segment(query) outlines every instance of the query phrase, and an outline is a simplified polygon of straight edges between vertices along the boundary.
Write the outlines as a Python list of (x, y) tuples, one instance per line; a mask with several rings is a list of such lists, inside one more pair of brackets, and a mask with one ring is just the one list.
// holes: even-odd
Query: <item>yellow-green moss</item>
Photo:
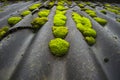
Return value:
[(103, 25), (103, 26), (107, 24), (107, 20), (104, 19), (99, 17), (95, 17), (94, 20), (96, 20), (99, 24)]
[(56, 14), (54, 17), (54, 25), (57, 26), (65, 26), (67, 17), (65, 15), (61, 14)]
[(101, 13), (106, 14), (108, 13), (104, 10), (100, 10)]
[(84, 8), (85, 5), (80, 3), (81, 4), (78, 4), (80, 8)]
[(83, 35), (86, 37), (94, 37), (94, 39), (97, 35), (95, 30), (90, 28), (88, 28), (84, 30)]
[(23, 11), (20, 15), (24, 17), (25, 16), (31, 13), (31, 11), (27, 10), (25, 11)]
[(39, 18), (38, 16), (37, 18), (36, 18), (31, 22), (32, 26), (36, 29), (38, 29), (45, 24), (48, 20), (48, 18), (44, 17)]
[(97, 16), (95, 11), (88, 9), (84, 11), (86, 12), (86, 13), (92, 17), (96, 17)]
[(57, 10), (64, 11), (62, 10), (66, 10), (68, 9), (63, 6), (59, 5), (58, 7), (57, 5)]
[(69, 46), (70, 46), (69, 42), (66, 41), (60, 38), (56, 38), (52, 40), (49, 42), (49, 47), (52, 54), (59, 57), (61, 56), (65, 56), (63, 55), (67, 54), (68, 50), (69, 50)]
[(90, 45), (92, 45), (96, 43), (96, 40), (92, 37), (85, 37), (86, 42)]
[(56, 38), (63, 38), (64, 39), (68, 33), (68, 28), (66, 27), (53, 27), (52, 31), (53, 29), (53, 34), (55, 37)]
[(9, 27), (8, 26), (4, 26), (4, 27), (0, 29), (0, 38), (2, 38), (6, 33), (9, 29)]
[(41, 17), (47, 17), (49, 15), (50, 11), (51, 10), (43, 10), (39, 12), (38, 11), (38, 16)]
[(28, 8), (30, 9), (28, 10), (32, 11), (38, 8), (41, 4), (42, 3), (35, 3), (37, 4), (34, 4)]
[(23, 19), (20, 17), (10, 17), (8, 20), (8, 24), (12, 25), (12, 26), (16, 24), (17, 23)]

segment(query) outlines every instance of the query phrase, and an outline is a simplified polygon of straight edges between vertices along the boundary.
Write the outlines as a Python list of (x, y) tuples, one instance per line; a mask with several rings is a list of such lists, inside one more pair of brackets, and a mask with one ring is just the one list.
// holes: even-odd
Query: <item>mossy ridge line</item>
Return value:
[(96, 40), (95, 39), (97, 35), (97, 32), (92, 28), (92, 24), (90, 20), (87, 18), (78, 14), (77, 12), (73, 12), (72, 15), (72, 17), (76, 24), (77, 29), (81, 32), (84, 37), (84, 38), (89, 45), (91, 46), (96, 43)]
[(55, 14), (53, 23), (54, 25), (52, 28), (53, 36), (54, 34), (55, 39), (51, 40), (49, 43), (49, 47), (52, 54), (58, 57), (60, 57), (66, 55), (69, 49), (70, 44), (68, 44), (70, 43), (63, 39), (67, 36), (68, 32), (68, 28), (65, 26), (66, 24), (67, 17), (65, 16), (66, 12), (67, 7), (66, 9), (64, 6), (60, 5), (58, 5), (56, 10), (56, 14)]

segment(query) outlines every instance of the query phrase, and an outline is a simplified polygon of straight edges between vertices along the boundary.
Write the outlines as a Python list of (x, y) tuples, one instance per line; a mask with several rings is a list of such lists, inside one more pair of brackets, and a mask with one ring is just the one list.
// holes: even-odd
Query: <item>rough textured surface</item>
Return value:
[[(67, 18), (66, 26), (67, 28), (68, 26), (69, 32), (65, 39), (67, 41), (70, 43), (70, 48), (67, 55), (63, 57), (59, 58), (52, 55), (50, 52), (48, 45), (50, 40), (54, 39), (54, 37), (52, 33), (52, 29), (56, 6), (52, 7), (52, 8), (48, 17), (48, 22), (40, 28), (38, 32), (33, 34), (32, 30), (25, 28), (26, 29), (17, 30), (11, 33), (0, 41), (0, 80), (120, 80), (120, 23), (116, 21), (116, 17), (120, 17), (120, 16), (113, 14), (113, 13), (106, 10), (107, 14), (103, 14), (99, 11), (103, 9), (104, 8), (100, 6), (96, 6), (96, 8), (92, 8), (88, 6), (85, 8), (89, 8), (95, 11), (98, 17), (104, 18), (108, 21), (106, 25), (104, 27), (102, 26), (86, 13), (83, 11), (81, 11), (80, 7), (74, 5), (76, 5), (73, 1), (73, 7), (72, 7), (68, 9), (66, 14)], [(75, 11), (91, 20), (93, 28), (97, 31), (96, 43), (93, 46), (89, 46), (84, 39), (83, 35), (80, 32), (76, 27), (76, 25), (72, 18), (72, 15), (71, 15), (73, 11)], [(31, 22), (34, 18), (38, 17), (37, 12), (36, 13), (27, 15), (27, 16), (14, 26), (11, 29), (11, 30), (15, 28), (22, 27), (28, 27), (28, 28), (32, 27)], [(2, 18), (1, 20), (0, 18), (0, 22), (1, 26), (3, 21), (6, 25), (5, 19), (6, 22), (6, 18)], [(4, 14), (1, 14), (0, 12), (0, 16)]]

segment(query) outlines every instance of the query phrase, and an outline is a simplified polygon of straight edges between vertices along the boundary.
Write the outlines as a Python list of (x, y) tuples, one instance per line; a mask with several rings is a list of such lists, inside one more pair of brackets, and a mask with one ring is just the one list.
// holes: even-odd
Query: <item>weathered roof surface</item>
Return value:
[[(98, 16), (107, 20), (109, 22), (103, 27), (94, 20), (87, 14), (83, 11), (81, 11), (79, 7), (72, 5), (74, 6), (68, 9), (66, 14), (67, 18), (67, 22), (66, 25), (70, 31), (65, 39), (66, 40), (70, 43), (70, 47), (69, 51), (67, 55), (63, 57), (56, 57), (51, 54), (48, 45), (49, 41), (54, 38), (52, 32), (51, 28), (53, 25), (53, 18), (55, 14), (56, 8), (56, 6), (52, 6), (50, 14), (48, 17), (48, 21), (37, 33), (33, 33), (33, 31), (32, 30), (28, 28), (17, 30), (14, 28), (21, 27), (32, 27), (31, 22), (37, 15), (37, 12), (32, 15), (32, 14), (28, 15), (12, 28), (10, 30), (15, 29), (16, 31), (11, 32), (11, 33), (0, 41), (0, 80), (120, 80), (120, 23), (115, 20), (117, 16), (118, 17), (120, 18), (120, 16), (114, 14), (108, 11), (106, 15), (103, 14), (98, 11), (102, 9), (103, 8), (98, 6), (94, 9), (88, 6), (85, 6), (92, 9), (96, 11)], [(83, 35), (81, 34), (79, 30), (77, 30), (76, 25), (72, 18), (71, 14), (74, 10), (75, 11), (91, 20), (93, 27), (97, 32), (97, 35), (96, 42), (93, 46), (89, 46), (84, 39)]]

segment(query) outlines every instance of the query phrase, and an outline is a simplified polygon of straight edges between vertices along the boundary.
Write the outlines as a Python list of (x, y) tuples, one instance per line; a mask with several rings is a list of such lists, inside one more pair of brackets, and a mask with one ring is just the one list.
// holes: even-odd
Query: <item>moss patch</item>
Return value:
[(27, 10), (25, 11), (23, 11), (20, 15), (24, 17), (25, 16), (31, 13), (31, 11)]
[(96, 17), (97, 16), (95, 11), (88, 9), (84, 11), (88, 14), (88, 15), (92, 17)]
[(94, 37), (95, 39), (96, 35), (97, 35), (95, 30), (90, 28), (89, 28), (87, 29), (86, 29), (83, 33), (84, 36), (87, 37), (85, 36), (90, 37)]
[(20, 17), (10, 17), (8, 20), (8, 24), (10, 24), (12, 26), (16, 24), (17, 23), (23, 19)]
[(61, 14), (56, 14), (54, 17), (54, 25), (57, 26), (65, 26), (67, 17), (65, 15)]
[(48, 18), (44, 17), (40, 18), (38, 17), (34, 19), (31, 24), (32, 24), (33, 28), (38, 29), (45, 24), (48, 20)]
[(0, 29), (0, 38), (2, 38), (6, 33), (9, 29), (9, 27), (8, 26), (4, 26), (4, 27)]
[(85, 38), (86, 42), (90, 45), (93, 45), (95, 43), (95, 39), (93, 38), (96, 38), (97, 34), (96, 32), (92, 27), (91, 21), (87, 18), (82, 16), (75, 12), (73, 12), (72, 16), (74, 20), (76, 23), (77, 29), (82, 33)]
[(53, 55), (60, 57), (61, 56), (65, 56), (63, 55), (67, 54), (68, 50), (69, 50), (69, 46), (70, 46), (69, 42), (66, 41), (60, 38), (58, 38), (51, 40), (49, 43), (49, 47)]
[(35, 3), (37, 4), (34, 4), (28, 8), (30, 9), (28, 10), (32, 11), (38, 8), (41, 4), (42, 3)]
[(99, 17), (95, 17), (94, 20), (96, 20), (99, 24), (103, 25), (103, 26), (107, 24), (107, 20), (104, 19)]
[(63, 38), (64, 39), (68, 33), (68, 28), (66, 27), (53, 27), (52, 31), (53, 29), (53, 35), (57, 38)]
[(85, 39), (89, 45), (92, 45), (96, 43), (96, 40), (92, 37), (85, 37)]
[(38, 11), (38, 16), (41, 17), (47, 17), (49, 15), (50, 11), (51, 10), (43, 10), (39, 12)]
[(106, 14), (108, 13), (104, 10), (100, 10), (101, 13)]

